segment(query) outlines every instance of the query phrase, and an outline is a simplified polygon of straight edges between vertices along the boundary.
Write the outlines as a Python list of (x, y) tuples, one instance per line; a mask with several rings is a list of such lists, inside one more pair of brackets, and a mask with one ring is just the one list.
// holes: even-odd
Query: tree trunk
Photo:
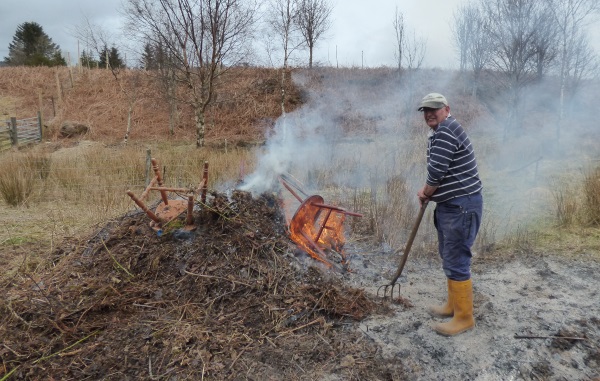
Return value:
[(130, 102), (129, 104), (127, 118), (127, 122), (126, 133), (124, 139), (124, 144), (127, 145), (129, 137), (131, 130), (131, 119), (133, 107), (133, 102)]
[(170, 108), (169, 117), (169, 134), (170, 136), (174, 136), (174, 128), (176, 120), (177, 106), (176, 108), (175, 100), (171, 99), (169, 103)]
[(286, 95), (285, 88), (285, 80), (286, 70), (287, 64), (284, 63), (284, 66), (282, 70), (281, 83), (281, 108), (282, 116), (285, 116), (286, 111), (285, 110), (285, 99)]
[(205, 114), (203, 109), (201, 105), (195, 105), (195, 111), (196, 133), (196, 147), (199, 148), (203, 147), (205, 143)]

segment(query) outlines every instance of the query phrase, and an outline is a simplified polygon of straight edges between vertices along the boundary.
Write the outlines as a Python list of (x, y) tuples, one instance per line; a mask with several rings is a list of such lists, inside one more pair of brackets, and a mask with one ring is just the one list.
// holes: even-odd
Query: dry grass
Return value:
[(584, 177), (582, 183), (582, 188), (584, 196), (583, 199), (582, 206), (585, 213), (585, 222), (596, 227), (600, 226), (600, 167), (596, 167), (584, 174)]
[(27, 166), (28, 162), (15, 155), (6, 157), (0, 164), (4, 168), (8, 169), (0, 172), (0, 194), (5, 202), (11, 206), (17, 206), (26, 202), (34, 189), (35, 177), (35, 173)]
[[(133, 114), (130, 141), (164, 140), (169, 141), (193, 140), (195, 129), (192, 109), (185, 102), (185, 93), (180, 96), (182, 101), (178, 103), (178, 114), (174, 137), (169, 135), (169, 105), (151, 72), (123, 71), (116, 80), (109, 71), (100, 69), (84, 69), (80, 72), (73, 68), (46, 68), (7, 67), (0, 69), (0, 94), (11, 94), (0, 99), (0, 112), (21, 118), (34, 116), (41, 109), (46, 127), (44, 132), (47, 138), (54, 140), (58, 139), (58, 131), (64, 121), (74, 121), (86, 124), (91, 128), (87, 139), (112, 143), (122, 141), (126, 131), (129, 102), (133, 100)], [(280, 95), (273, 80), (279, 78), (276, 70), (270, 69), (236, 70), (231, 71), (231, 81), (217, 93), (215, 102), (207, 111), (207, 144), (224, 145), (226, 140), (232, 146), (262, 141), (264, 131), (280, 113), (279, 99)], [(299, 105), (299, 95), (296, 88), (289, 84), (287, 110), (292, 110)], [(56, 83), (56, 75), (60, 82), (60, 90)]]
[[(40, 248), (52, 248), (57, 240), (86, 233), (94, 227), (134, 209), (135, 205), (125, 192), (131, 190), (138, 195), (146, 188), (146, 157), (148, 149), (158, 161), (164, 176), (164, 183), (169, 186), (196, 188), (201, 180), (205, 161), (209, 163), (209, 186), (212, 190), (218, 185), (233, 184), (240, 178), (240, 168), (252, 169), (254, 156), (251, 150), (240, 148), (229, 149), (227, 153), (221, 149), (197, 149), (190, 145), (169, 145), (108, 147), (100, 143), (83, 141), (72, 147), (51, 152), (51, 147), (40, 146), (30, 152), (16, 152), (3, 156), (0, 165), (14, 167), (16, 171), (4, 171), (0, 173), (0, 189), (4, 198), (5, 207), (0, 208), (0, 217), (3, 227), (0, 231), (0, 246), (8, 247), (34, 243)], [(150, 202), (157, 201), (158, 195), (151, 195)], [(3, 195), (6, 187), (9, 194)]]

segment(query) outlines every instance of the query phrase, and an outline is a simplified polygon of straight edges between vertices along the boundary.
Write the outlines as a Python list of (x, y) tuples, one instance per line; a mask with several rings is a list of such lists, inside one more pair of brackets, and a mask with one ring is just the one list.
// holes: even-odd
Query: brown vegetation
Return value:
[[(118, 81), (127, 81), (128, 91), (135, 91), (130, 141), (157, 140), (193, 141), (195, 129), (192, 111), (188, 105), (180, 102), (177, 109), (178, 115), (173, 137), (169, 132), (169, 108), (167, 100), (151, 71), (122, 71), (116, 79), (109, 70), (97, 69), (8, 67), (0, 69), (0, 91), (3, 95), (0, 114), (21, 118), (35, 116), (40, 108), (43, 114), (46, 138), (53, 140), (58, 139), (58, 130), (64, 121), (72, 121), (87, 124), (91, 128), (87, 139), (111, 143), (122, 141), (126, 131), (129, 100), (126, 93), (120, 89)], [(207, 116), (207, 144), (223, 145), (225, 140), (232, 144), (256, 144), (264, 140), (264, 134), (281, 112), (279, 82), (280, 75), (277, 70), (256, 68), (237, 68), (232, 70), (231, 77), (226, 87), (217, 90), (215, 102), (209, 109)], [(286, 108), (291, 111), (301, 103), (300, 94), (295, 87), (288, 83)]]
[(147, 215), (137, 212), (112, 221), (93, 235), (67, 241), (51, 254), (51, 266), (27, 277), (12, 278), (3, 288), (12, 284), (0, 309), (3, 317), (0, 327), (2, 367), (0, 374), (12, 373), (15, 379), (39, 379), (42, 375), (58, 379), (150, 379), (161, 376), (170, 379), (293, 379), (300, 369), (311, 379), (330, 373), (345, 358), (353, 363), (337, 371), (355, 379), (366, 379), (369, 374), (397, 372), (400, 366), (386, 367), (372, 360), (377, 352), (372, 343), (360, 339), (357, 334), (340, 329), (343, 322), (364, 319), (377, 305), (361, 290), (353, 289), (314, 270), (300, 271), (291, 256), (290, 243), (284, 233), (283, 218), (272, 195), (255, 199), (243, 192), (235, 192), (231, 199), (216, 193), (209, 196), (209, 206), (194, 215), (197, 230), (191, 232), (178, 229), (184, 220), (172, 221), (160, 237), (149, 227)]

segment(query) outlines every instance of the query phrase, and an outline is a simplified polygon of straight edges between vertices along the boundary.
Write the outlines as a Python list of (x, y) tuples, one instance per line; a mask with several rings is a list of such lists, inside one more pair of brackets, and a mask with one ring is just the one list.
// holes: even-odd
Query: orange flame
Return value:
[(344, 266), (346, 259), (343, 250), (345, 239), (343, 232), (343, 223), (346, 216), (343, 210), (323, 204), (323, 198), (317, 195), (313, 195), (304, 200), (291, 219), (289, 223), (290, 238), (303, 250), (315, 259), (327, 265), (328, 269), (335, 265), (327, 256), (326, 251), (329, 250), (339, 253), (342, 257), (342, 263)]

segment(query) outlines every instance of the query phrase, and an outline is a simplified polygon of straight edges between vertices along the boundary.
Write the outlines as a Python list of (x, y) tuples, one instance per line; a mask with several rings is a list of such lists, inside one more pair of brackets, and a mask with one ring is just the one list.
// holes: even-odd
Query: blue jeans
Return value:
[(434, 213), (434, 224), (438, 233), (438, 247), (439, 253), (442, 259), (444, 272), (447, 278), (456, 281), (462, 281), (470, 279), (471, 275), (470, 271), (472, 254), (471, 249), (479, 229), (481, 223), (483, 204), (482, 194), (478, 193), (472, 195), (459, 197), (437, 204)]

